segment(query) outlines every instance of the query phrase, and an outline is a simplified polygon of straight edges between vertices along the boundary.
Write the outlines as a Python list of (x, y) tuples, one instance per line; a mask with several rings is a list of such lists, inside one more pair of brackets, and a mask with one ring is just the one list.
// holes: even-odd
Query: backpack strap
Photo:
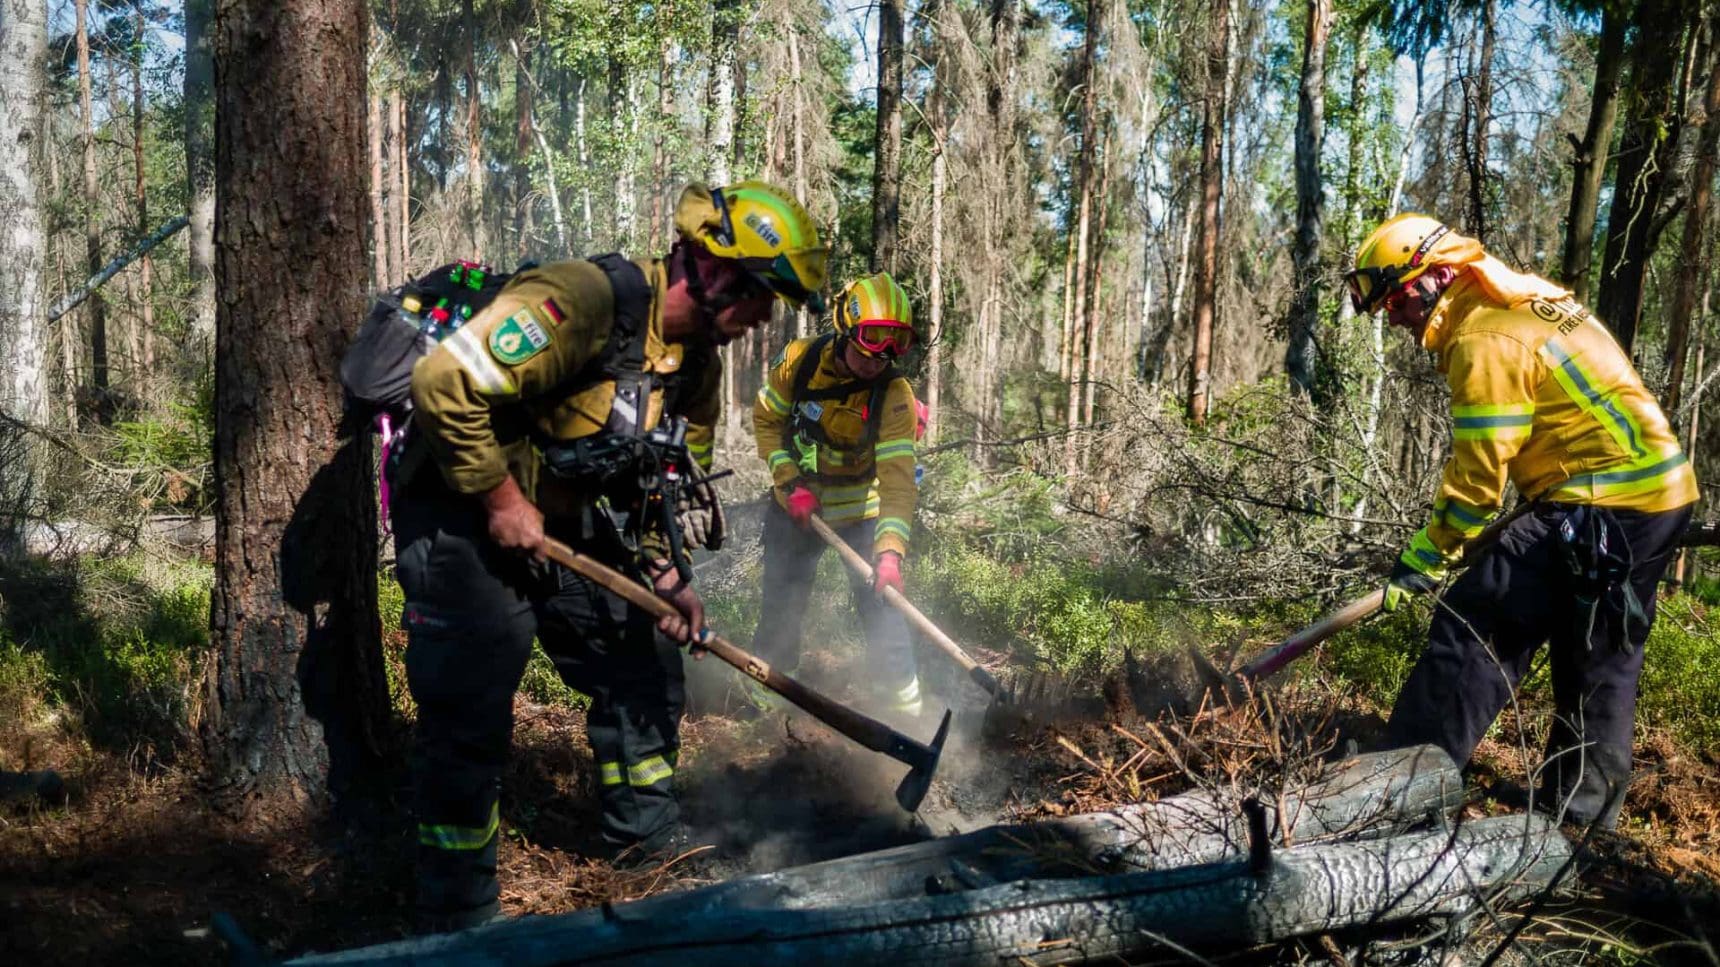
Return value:
[(810, 389), (810, 384), (817, 372), (824, 350), (834, 341), (835, 333), (825, 333), (815, 340), (798, 362), (790, 398), (791, 413), (783, 428), (783, 450), (795, 453), (794, 438), (802, 433), (817, 443), (829, 445), (818, 420), (802, 418), (800, 407), (801, 402), (847, 398), (863, 389), (871, 389), (860, 445), (862, 449), (870, 446), (876, 441), (885, 397), (889, 386), (898, 375), (893, 364), (871, 381), (855, 379), (816, 390)]
[(606, 274), (613, 292), (614, 328), (600, 355), (587, 369), (586, 375), (593, 381), (602, 378), (615, 381), (615, 391), (605, 431), (637, 437), (650, 428), (641, 425), (648, 411), (650, 395), (655, 385), (655, 375), (645, 371), (645, 347), (648, 331), (652, 289), (642, 269), (620, 253), (609, 253), (589, 260)]

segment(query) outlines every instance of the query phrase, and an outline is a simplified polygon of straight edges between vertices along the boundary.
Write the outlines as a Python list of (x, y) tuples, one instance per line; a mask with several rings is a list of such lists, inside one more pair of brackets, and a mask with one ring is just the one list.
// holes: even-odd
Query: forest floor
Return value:
[[(578, 710), (517, 699), (515, 756), (504, 779), (500, 863), (503, 911), (512, 915), (556, 913), (976, 828), (1004, 818), (1025, 819), (1105, 808), (1135, 794), (1165, 795), (1189, 786), (1189, 777), (1163, 757), (1135, 754), (1160, 697), (1113, 682), (1082, 719), (1028, 726), (997, 742), (976, 738), (977, 704), (966, 707), (921, 816), (902, 815), (891, 797), (902, 768), (848, 744), (799, 714), (746, 720), (706, 711), (688, 715), (679, 783), (693, 840), (710, 848), (662, 868), (622, 873), (597, 857), (593, 766)], [(71, 778), (68, 805), (0, 814), (0, 961), (20, 964), (221, 963), (228, 954), (209, 926), (217, 910), (229, 913), (269, 957), (334, 950), (401, 938), (410, 927), (411, 855), (404, 774), (382, 777), (385, 791), (341, 828), (282, 828), (264, 836), (241, 832), (205, 810), (189, 764), (151, 775), (135, 770), (122, 757), (102, 754)], [(1585, 846), (1578, 895), (1542, 909), (1519, 940), (1558, 963), (1713, 963), (1712, 926), (1720, 921), (1720, 763), (1695, 757), (1650, 734), (1639, 746), (1641, 760), (1621, 833), (1594, 835)], [(1376, 710), (1349, 706), (1340, 697), (1296, 692), (1281, 697), (1277, 730), (1302, 742), (1305, 754), (1330, 754), (1348, 738), (1366, 744), (1383, 724)], [(1226, 769), (1238, 768), (1234, 750), (1262, 743), (1234, 741), (1262, 726), (1248, 712), (1220, 711), (1160, 720), (1157, 727)], [(1484, 792), (1521, 769), (1510, 723), (1478, 754), (1471, 813), (1504, 812)], [(807, 676), (842, 695), (851, 670), (833, 658)], [(1319, 951), (1283, 948), (1251, 955), (1251, 962), (1295, 963)]]

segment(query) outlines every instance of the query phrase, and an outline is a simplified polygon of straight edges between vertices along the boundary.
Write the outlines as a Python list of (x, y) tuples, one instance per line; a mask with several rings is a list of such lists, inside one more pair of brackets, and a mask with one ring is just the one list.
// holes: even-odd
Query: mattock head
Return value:
[[(947, 708), (934, 738), (929, 745), (914, 744), (911, 755), (916, 760), (896, 790), (897, 802), (903, 810), (911, 813), (916, 812), (928, 791), (945, 743), (951, 722), (952, 712)], [(908, 755), (897, 755), (898, 760), (907, 761)]]

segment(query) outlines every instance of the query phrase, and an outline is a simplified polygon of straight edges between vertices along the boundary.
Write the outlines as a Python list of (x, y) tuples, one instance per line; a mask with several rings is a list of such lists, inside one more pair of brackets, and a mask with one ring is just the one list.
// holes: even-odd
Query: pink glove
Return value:
[(792, 520), (801, 527), (806, 527), (811, 516), (820, 510), (821, 506), (816, 494), (803, 484), (796, 484), (787, 496), (785, 509)]
[(874, 591), (881, 594), (886, 587), (893, 588), (899, 593), (904, 591), (901, 570), (901, 554), (894, 551), (885, 551), (878, 555), (874, 568)]

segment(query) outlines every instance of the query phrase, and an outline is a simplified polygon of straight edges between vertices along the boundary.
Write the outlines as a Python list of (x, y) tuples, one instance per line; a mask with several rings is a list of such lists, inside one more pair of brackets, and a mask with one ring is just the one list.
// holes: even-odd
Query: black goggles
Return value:
[(1386, 298), (1402, 287), (1402, 276), (1409, 270), (1408, 266), (1392, 266), (1380, 268), (1372, 267), (1354, 270), (1344, 276), (1354, 310), (1359, 314), (1367, 314), (1375, 311)]
[(802, 283), (794, 267), (786, 255), (778, 255), (773, 258), (753, 257), (744, 257), (737, 260), (742, 268), (761, 284), (772, 292), (792, 302), (805, 305), (814, 312), (823, 312), (823, 300), (817, 293), (810, 290)]

